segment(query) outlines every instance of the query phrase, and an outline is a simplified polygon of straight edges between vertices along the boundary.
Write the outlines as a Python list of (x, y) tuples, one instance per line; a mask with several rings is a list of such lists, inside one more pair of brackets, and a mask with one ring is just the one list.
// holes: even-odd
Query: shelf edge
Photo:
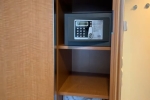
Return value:
[(92, 47), (86, 46), (88, 47), (75, 46), (57, 46), (58, 49), (72, 49), (85, 50), (111, 50), (111, 47)]

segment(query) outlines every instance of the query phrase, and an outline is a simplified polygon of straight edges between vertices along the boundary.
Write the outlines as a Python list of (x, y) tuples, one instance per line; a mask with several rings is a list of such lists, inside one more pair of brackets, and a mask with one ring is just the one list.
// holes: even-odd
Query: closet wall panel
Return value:
[(0, 0), (0, 100), (53, 100), (54, 96), (54, 65), (53, 56), (54, 52), (53, 41), (53, 0)]

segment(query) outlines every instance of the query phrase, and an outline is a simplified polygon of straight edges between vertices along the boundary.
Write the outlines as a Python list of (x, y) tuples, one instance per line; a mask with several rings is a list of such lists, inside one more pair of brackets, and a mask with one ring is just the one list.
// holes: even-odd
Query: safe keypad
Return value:
[(76, 37), (88, 37), (87, 32), (85, 27), (76, 27), (76, 35), (75, 33)]

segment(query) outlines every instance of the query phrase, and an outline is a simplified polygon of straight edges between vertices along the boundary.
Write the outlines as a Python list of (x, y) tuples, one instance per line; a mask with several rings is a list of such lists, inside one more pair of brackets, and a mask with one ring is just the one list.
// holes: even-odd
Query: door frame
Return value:
[(109, 99), (112, 100), (121, 100), (121, 92), (122, 76), (121, 68), (122, 66), (122, 56), (123, 40), (123, 22), (124, 6), (124, 0), (114, 0), (113, 3), (113, 12), (114, 10), (113, 15), (114, 15), (113, 18), (113, 30), (112, 37), (111, 54), (111, 59), (110, 76), (110, 94)]

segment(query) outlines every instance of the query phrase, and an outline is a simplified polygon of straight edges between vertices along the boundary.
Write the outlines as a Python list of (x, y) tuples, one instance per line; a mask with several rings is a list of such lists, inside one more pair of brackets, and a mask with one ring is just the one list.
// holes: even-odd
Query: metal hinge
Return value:
[(127, 21), (124, 21), (123, 24), (123, 30), (126, 31), (127, 31)]

